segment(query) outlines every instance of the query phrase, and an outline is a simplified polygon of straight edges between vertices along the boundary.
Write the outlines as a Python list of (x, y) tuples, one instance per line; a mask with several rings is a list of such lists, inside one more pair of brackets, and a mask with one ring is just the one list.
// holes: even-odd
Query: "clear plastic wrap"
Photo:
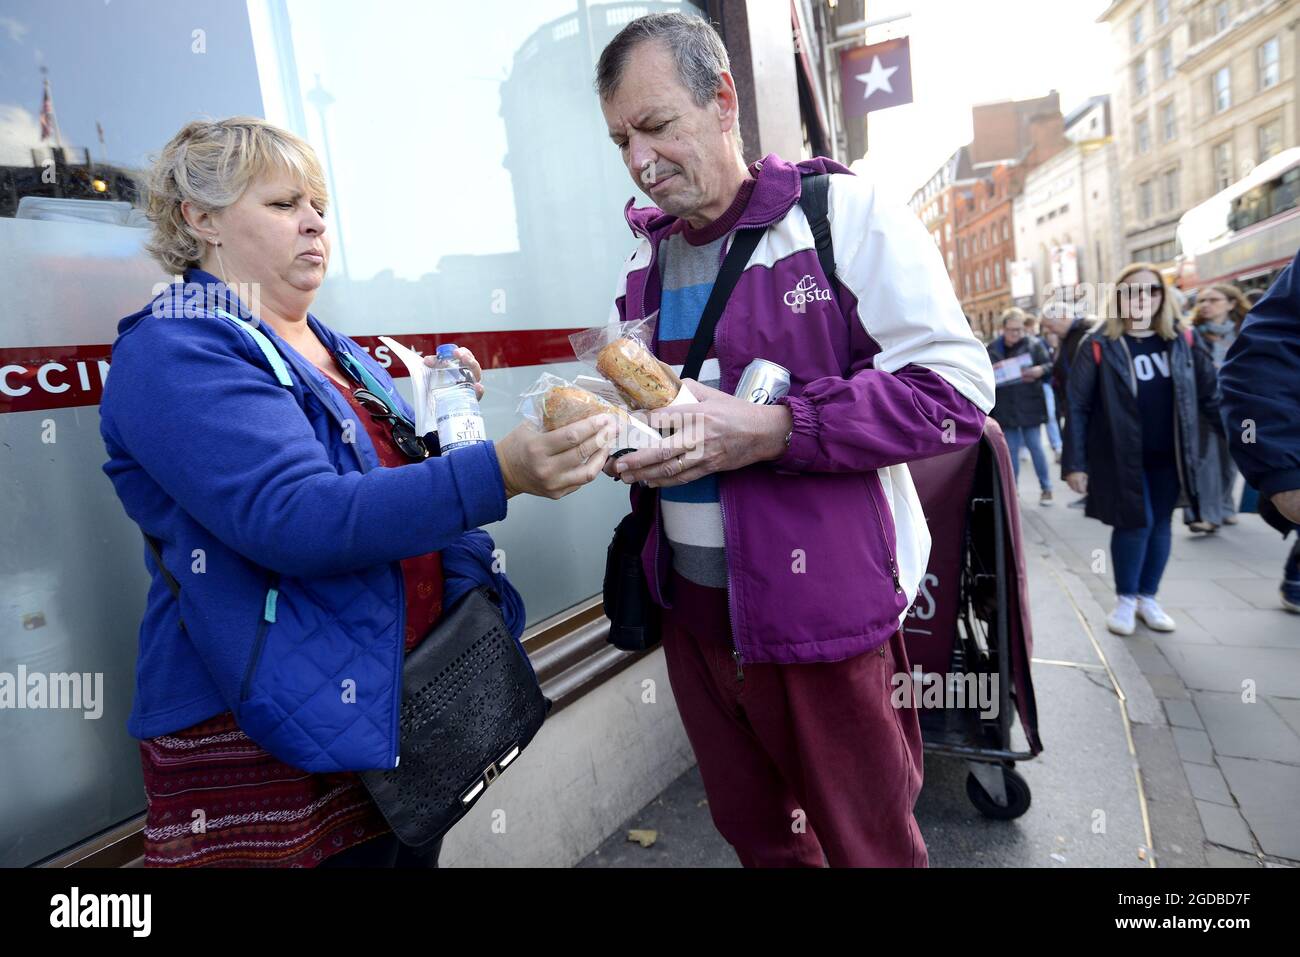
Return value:
[(657, 359), (650, 350), (649, 343), (653, 336), (654, 320), (646, 319), (632, 322), (611, 323), (570, 335), (569, 339), (579, 360), (615, 386), (629, 407), (635, 409), (650, 410), (664, 407), (677, 398), (682, 382), (672, 369)]
[[(652, 447), (662, 441), (660, 434), (635, 417), (628, 409), (593, 391), (549, 373), (543, 373), (530, 388), (523, 393), (516, 412), (540, 431), (551, 431), (595, 415), (608, 414), (613, 415), (619, 426), (609, 446), (610, 454), (616, 456), (637, 449)], [(610, 385), (593, 379), (594, 384)]]

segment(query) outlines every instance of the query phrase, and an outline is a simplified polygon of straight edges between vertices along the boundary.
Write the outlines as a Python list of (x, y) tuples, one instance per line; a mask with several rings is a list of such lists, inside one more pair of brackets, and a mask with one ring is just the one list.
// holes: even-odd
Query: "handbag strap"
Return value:
[(737, 231), (707, 300), (681, 373), (682, 378), (698, 379), (706, 354), (713, 343), (715, 329), (724, 307), (755, 249), (767, 229), (763, 227)]
[[(159, 546), (156, 539), (141, 529), (145, 542), (164, 581), (177, 603), (179, 609), (180, 587), (178, 582), (164, 564)], [(187, 631), (183, 618), (179, 617), (179, 610), (178, 615), (179, 625), (182, 631)]]

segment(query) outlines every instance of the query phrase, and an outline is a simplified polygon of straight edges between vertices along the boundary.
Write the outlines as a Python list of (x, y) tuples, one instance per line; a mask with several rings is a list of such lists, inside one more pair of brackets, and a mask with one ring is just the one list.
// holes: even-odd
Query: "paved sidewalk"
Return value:
[[(1161, 769), (1168, 777), (1163, 799), (1151, 802), (1160, 865), (1220, 865), (1294, 864), (1300, 861), (1300, 617), (1280, 608), (1278, 594), (1282, 565), (1290, 545), (1255, 515), (1242, 515), (1237, 526), (1226, 526), (1213, 536), (1195, 536), (1175, 515), (1173, 552), (1158, 598), (1179, 627), (1171, 634), (1154, 633), (1140, 624), (1134, 636), (1120, 639), (1105, 632), (1104, 616), (1113, 605), (1113, 579), (1110, 573), (1109, 528), (1064, 505), (1076, 497), (1058, 481), (1055, 507), (1041, 508), (1031, 504), (1036, 494), (1030, 468), (1021, 471), (1022, 512), (1030, 529), (1082, 580), (1097, 602), (1090, 620), (1093, 630), (1123, 644), (1159, 700), (1176, 753), (1178, 768), (1161, 759), (1163, 731), (1159, 721), (1143, 721), (1137, 732), (1141, 766)], [(1193, 802), (1194, 820), (1174, 797), (1179, 770)], [(1191, 844), (1198, 824), (1203, 833), (1199, 849)]]
[[(1036, 544), (1027, 550), (1036, 636), (1034, 677), (1044, 751), (1037, 759), (1016, 766), (1032, 790), (1032, 807), (1020, 818), (1006, 823), (987, 819), (976, 810), (966, 796), (967, 763), (959, 759), (926, 754), (925, 785), (915, 812), (926, 840), (932, 866), (1041, 867), (1109, 866), (1146, 868), (1150, 859), (1139, 791), (1118, 698), (1098, 651), (1074, 607), (1078, 604), (1094, 617), (1101, 612), (1085, 585), (1064, 566), (1053, 567), (1051, 552)], [(693, 768), (617, 830), (580, 867), (738, 866), (735, 855), (712, 826), (698, 769)], [(1127, 680), (1144, 686), (1136, 665), (1118, 648), (1121, 672)], [(655, 843), (646, 849), (628, 840), (629, 830), (654, 830)], [(1139, 711), (1163, 719), (1152, 693), (1146, 688)], [(1021, 751), (1028, 748), (1017, 724), (1012, 745)]]
[[(1075, 497), (1058, 479), (1053, 507), (1038, 507), (1036, 483), (1027, 462), (1021, 471), (1022, 527), (1035, 634), (1033, 671), (1044, 753), (1016, 767), (1032, 788), (1032, 804), (1025, 816), (1007, 823), (983, 818), (965, 797), (965, 762), (927, 754), (925, 786), (916, 810), (934, 866), (1138, 867), (1274, 866), (1300, 863), (1300, 620), (1277, 606), (1277, 585), (1287, 546), (1254, 515), (1208, 539), (1195, 538), (1177, 522), (1174, 551), (1160, 598), (1180, 626), (1173, 635), (1155, 635), (1142, 628), (1129, 639), (1111, 635), (1103, 623), (1113, 601), (1108, 552), (1109, 529), (1065, 505)], [(580, 867), (738, 866), (734, 854), (713, 827), (698, 769), (693, 768), (614, 832)], [(627, 840), (632, 829), (654, 832), (650, 847)], [(1242, 701), (1242, 681), (1254, 681), (1255, 701)], [(1016, 747), (1025, 747), (1017, 726)]]

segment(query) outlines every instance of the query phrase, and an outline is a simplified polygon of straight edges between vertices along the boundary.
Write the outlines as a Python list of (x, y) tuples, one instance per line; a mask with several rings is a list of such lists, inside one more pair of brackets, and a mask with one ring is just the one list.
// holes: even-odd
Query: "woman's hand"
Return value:
[(1078, 494), (1083, 495), (1087, 494), (1088, 475), (1083, 472), (1074, 472), (1066, 475), (1066, 482), (1071, 489)]
[(617, 425), (611, 415), (597, 415), (550, 432), (540, 432), (527, 423), (522, 423), (495, 444), (508, 498), (520, 492), (555, 499), (562, 498), (591, 481), (600, 473), (608, 457), (608, 448), (617, 433)]
[[(481, 366), (470, 349), (461, 346), (457, 350), (457, 355), (464, 366), (470, 373), (475, 385), (476, 397), (481, 400), (486, 388), (481, 384), (482, 370)], [(431, 368), (437, 363), (437, 356), (431, 354), (423, 357), (426, 366)]]

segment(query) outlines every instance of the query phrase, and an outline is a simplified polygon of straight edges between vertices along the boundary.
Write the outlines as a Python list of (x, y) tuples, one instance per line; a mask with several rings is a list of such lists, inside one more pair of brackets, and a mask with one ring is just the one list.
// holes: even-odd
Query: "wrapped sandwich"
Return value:
[(604, 413), (613, 414), (621, 420), (628, 418), (627, 412), (590, 392), (572, 385), (561, 384), (552, 386), (542, 393), (538, 401), (542, 431), (551, 431), (595, 415)]
[(596, 368), (603, 377), (615, 385), (632, 408), (652, 410), (667, 406), (677, 395), (681, 384), (639, 339), (622, 337), (604, 346), (597, 355)]
[(647, 345), (653, 338), (654, 324), (653, 319), (630, 322), (615, 322), (576, 333), (569, 337), (577, 358), (614, 386), (617, 394), (631, 409), (646, 410), (659, 409), (671, 403), (680, 391), (681, 383), (674, 371), (655, 357)]
[[(625, 408), (604, 396), (545, 372), (522, 397), (518, 412), (541, 431), (552, 431), (595, 415), (606, 414), (613, 416), (619, 427), (610, 445), (611, 454), (618, 455), (636, 448), (645, 448), (658, 443), (661, 439), (658, 433), (636, 418)], [(613, 395), (618, 395), (607, 383), (601, 383)]]

